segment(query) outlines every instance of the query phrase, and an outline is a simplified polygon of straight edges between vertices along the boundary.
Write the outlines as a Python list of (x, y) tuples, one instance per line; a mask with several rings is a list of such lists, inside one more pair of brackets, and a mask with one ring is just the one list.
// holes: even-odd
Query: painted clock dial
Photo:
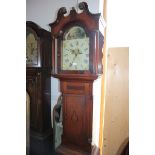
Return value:
[(66, 32), (63, 38), (62, 60), (61, 64), (62, 68), (62, 70), (89, 70), (89, 39), (86, 35), (85, 31), (82, 27), (78, 26), (73, 26)]
[(29, 32), (26, 32), (26, 63), (28, 64), (37, 65), (38, 61), (38, 44), (36, 39), (33, 33)]

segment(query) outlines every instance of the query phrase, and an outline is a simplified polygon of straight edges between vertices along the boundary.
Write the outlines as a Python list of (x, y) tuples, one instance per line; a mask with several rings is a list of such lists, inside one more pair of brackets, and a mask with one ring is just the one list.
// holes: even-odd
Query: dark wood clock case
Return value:
[[(83, 11), (80, 13), (75, 12), (77, 11), (73, 7), (68, 16), (64, 15), (67, 13), (66, 8), (63, 7), (59, 9), (56, 21), (50, 24), (51, 28), (52, 42), (52, 64), (53, 68), (52, 71), (52, 75), (60, 80), (60, 91), (62, 92), (63, 116), (63, 128), (62, 143), (56, 150), (57, 155), (90, 155), (92, 151), (92, 144), (91, 146), (92, 138), (92, 133), (93, 99), (93, 94), (92, 96), (93, 88), (93, 81), (97, 79), (101, 75), (103, 70), (102, 65), (102, 59), (103, 35), (100, 30), (103, 26), (101, 18), (101, 14), (94, 14), (90, 13), (88, 9), (88, 5), (84, 2), (79, 3), (79, 9)], [(90, 49), (89, 55), (90, 59), (89, 66), (89, 71), (83, 71), (71, 70), (65, 71), (61, 69), (61, 64), (62, 42), (62, 38), (64, 34), (68, 28), (75, 25), (82, 26), (88, 34), (90, 41), (89, 49)]]
[(31, 31), (36, 37), (38, 41), (38, 61), (37, 65), (31, 65), (29, 63), (26, 67), (26, 89), (30, 97), (30, 135), (35, 137), (41, 140), (48, 137), (51, 133), (51, 77), (50, 73), (51, 71), (51, 37), (49, 32), (41, 28), (36, 24), (30, 21), (27, 21), (26, 24), (27, 31)]

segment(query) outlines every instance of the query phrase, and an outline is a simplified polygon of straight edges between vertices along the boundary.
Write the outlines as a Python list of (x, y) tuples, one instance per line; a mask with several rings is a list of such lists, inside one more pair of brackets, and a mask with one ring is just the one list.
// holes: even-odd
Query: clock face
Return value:
[(62, 70), (89, 70), (89, 38), (87, 37), (85, 32), (83, 28), (78, 26), (73, 26), (75, 27), (70, 28), (68, 32), (65, 35), (63, 41), (62, 58), (61, 67), (62, 65)]
[(30, 32), (27, 32), (26, 37), (26, 63), (32, 65), (37, 65), (38, 61), (38, 47), (37, 40), (35, 38), (34, 34)]

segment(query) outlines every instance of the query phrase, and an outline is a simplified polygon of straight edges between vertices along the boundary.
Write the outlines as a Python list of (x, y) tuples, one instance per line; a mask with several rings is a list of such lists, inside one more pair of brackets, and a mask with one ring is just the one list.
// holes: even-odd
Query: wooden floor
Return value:
[(43, 141), (38, 140), (32, 137), (30, 139), (30, 155), (55, 155), (53, 149), (52, 135), (51, 137)]

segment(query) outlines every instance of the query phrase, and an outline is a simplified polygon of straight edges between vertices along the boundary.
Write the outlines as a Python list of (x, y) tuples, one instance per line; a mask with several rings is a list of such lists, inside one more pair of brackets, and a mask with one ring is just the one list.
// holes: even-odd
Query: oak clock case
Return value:
[(51, 64), (51, 39), (50, 32), (47, 31), (38, 26), (36, 23), (27, 20), (26, 25), (26, 89), (30, 97), (30, 135), (40, 140), (42, 140), (46, 138), (51, 135), (51, 108), (50, 104), (51, 96), (51, 84), (50, 80)]
[(56, 153), (59, 155), (76, 155), (87, 155), (91, 154), (92, 144), (92, 127), (93, 105), (93, 97), (92, 93), (93, 89), (93, 81), (97, 79), (102, 73), (102, 59), (103, 35), (100, 29), (100, 25), (103, 30), (102, 18), (100, 14), (93, 14), (89, 12), (87, 3), (82, 2), (78, 5), (82, 13), (77, 13), (74, 7), (70, 12), (69, 15), (64, 15), (67, 13), (66, 8), (63, 7), (59, 9), (56, 21), (50, 24), (51, 28), (52, 42), (52, 65), (53, 67), (52, 72), (52, 76), (60, 80), (60, 90), (62, 94), (63, 120), (63, 129), (62, 142), (60, 146), (56, 148)]

